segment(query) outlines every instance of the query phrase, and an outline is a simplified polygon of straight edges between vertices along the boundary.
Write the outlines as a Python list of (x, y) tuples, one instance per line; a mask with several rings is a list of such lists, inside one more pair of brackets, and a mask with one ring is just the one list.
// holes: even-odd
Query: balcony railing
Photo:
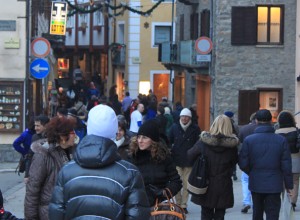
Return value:
[(208, 68), (209, 63), (208, 61), (206, 62), (200, 61), (199, 57), (202, 56), (196, 52), (195, 47), (195, 40), (189, 40), (187, 41), (179, 41), (174, 44), (170, 42), (165, 42), (161, 44), (159, 54), (161, 63), (167, 66), (179, 66), (195, 68)]

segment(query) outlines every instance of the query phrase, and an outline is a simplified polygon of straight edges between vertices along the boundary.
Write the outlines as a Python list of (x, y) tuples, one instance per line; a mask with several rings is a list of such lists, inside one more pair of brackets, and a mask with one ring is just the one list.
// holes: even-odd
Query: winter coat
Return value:
[(208, 166), (208, 177), (209, 183), (207, 193), (199, 196), (192, 195), (191, 200), (194, 203), (202, 206), (208, 208), (225, 209), (233, 207), (234, 203), (233, 186), (232, 180), (231, 178), (232, 174), (232, 170), (238, 161), (238, 148), (239, 141), (236, 136), (227, 137), (229, 136), (217, 135), (219, 136), (212, 135), (208, 132), (205, 131), (201, 133), (199, 141), (188, 151), (188, 156), (190, 160), (195, 161), (202, 151), (207, 158)]
[(13, 142), (13, 146), (15, 150), (24, 156), (27, 154), (30, 148), (32, 137), (35, 132), (34, 130), (27, 129)]
[(287, 128), (281, 128), (276, 130), (275, 133), (284, 136), (287, 140), (289, 145), (290, 153), (291, 151), (292, 169), (292, 173), (300, 173), (300, 151), (299, 153), (300, 146), (300, 142), (298, 139), (298, 129), (295, 127), (289, 127)]
[(166, 130), (166, 134), (168, 135), (173, 124), (173, 117), (169, 114), (164, 114), (164, 116), (167, 120)]
[(247, 136), (244, 141), (239, 157), (239, 166), (245, 173), (249, 175), (249, 191), (257, 193), (279, 193), (283, 191), (283, 182), (288, 190), (293, 188), (292, 178), (291, 157), (287, 140), (282, 136), (274, 133), (274, 128), (268, 124), (259, 124), (252, 135)]
[(192, 167), (193, 163), (193, 162), (188, 160), (187, 155), (187, 151), (198, 141), (200, 132), (200, 128), (196, 125), (194, 124), (190, 124), (190, 125), (185, 132), (179, 123), (174, 123), (171, 128), (168, 136), (170, 144), (172, 145), (172, 150), (171, 148), (172, 156), (173, 158), (176, 166), (183, 167)]
[(44, 138), (43, 140), (34, 142), (31, 147), (31, 148), (34, 153), (29, 173), (29, 180), (26, 185), (25, 206), (24, 210), (25, 212), (25, 218), (29, 220), (45, 220), (49, 219), (48, 214), (48, 208), (58, 173), (62, 166), (69, 161), (66, 152), (59, 146), (49, 145)]
[(136, 155), (132, 155), (131, 162), (136, 165), (142, 174), (146, 190), (150, 205), (154, 206), (157, 195), (151, 189), (151, 185), (155, 187), (160, 190), (166, 188), (170, 189), (173, 196), (174, 196), (180, 191), (182, 186), (182, 182), (179, 175), (177, 171), (174, 163), (170, 155), (166, 157), (166, 159), (162, 161), (158, 162), (154, 161), (151, 157), (151, 152), (148, 150), (138, 150)]
[(59, 175), (58, 179), (49, 208), (50, 219), (54, 220), (73, 219), (79, 220), (92, 219), (104, 219), (125, 220), (149, 219), (150, 211), (141, 174), (135, 166), (126, 161), (121, 159), (117, 152), (117, 148), (114, 142), (109, 139), (93, 135), (87, 135), (79, 144), (76, 149), (74, 156), (74, 160), (64, 166)]
[(127, 160), (128, 160), (129, 155), (129, 151), (130, 137), (126, 135), (124, 137), (125, 139), (123, 143), (118, 147), (118, 150), (117, 150), (122, 159)]

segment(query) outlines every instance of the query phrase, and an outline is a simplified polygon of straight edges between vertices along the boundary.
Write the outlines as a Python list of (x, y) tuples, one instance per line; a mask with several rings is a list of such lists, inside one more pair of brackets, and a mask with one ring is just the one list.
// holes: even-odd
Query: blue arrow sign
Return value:
[(41, 79), (46, 77), (49, 73), (50, 71), (50, 67), (49, 63), (46, 60), (42, 59), (35, 59), (30, 65), (30, 72), (33, 77), (37, 79)]

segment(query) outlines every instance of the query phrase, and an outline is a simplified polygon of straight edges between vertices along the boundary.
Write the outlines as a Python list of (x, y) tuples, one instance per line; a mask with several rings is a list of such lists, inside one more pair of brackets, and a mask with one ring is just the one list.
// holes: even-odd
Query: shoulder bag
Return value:
[(180, 206), (175, 203), (171, 192), (168, 188), (164, 189), (167, 191), (166, 194), (167, 200), (160, 203), (157, 197), (155, 205), (151, 208), (151, 215), (150, 220), (185, 220), (186, 218), (184, 211)]
[(188, 179), (187, 187), (187, 191), (193, 195), (199, 196), (205, 194), (207, 191), (209, 182), (208, 179), (208, 171), (207, 173), (208, 168), (207, 159), (205, 155), (205, 146), (203, 146), (201, 153), (196, 160), (194, 164), (191, 172)]

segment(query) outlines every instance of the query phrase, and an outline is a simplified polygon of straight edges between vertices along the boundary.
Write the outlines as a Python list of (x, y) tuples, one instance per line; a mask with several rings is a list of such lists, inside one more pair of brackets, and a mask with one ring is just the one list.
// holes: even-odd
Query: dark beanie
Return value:
[(138, 131), (138, 134), (136, 135), (142, 135), (151, 138), (153, 141), (158, 142), (159, 142), (159, 128), (158, 124), (155, 119), (151, 119), (142, 124)]
[(266, 122), (270, 122), (272, 119), (272, 115), (270, 111), (266, 109), (262, 109), (258, 111), (257, 110), (256, 117), (257, 121)]
[(290, 112), (284, 111), (285, 112), (281, 112), (278, 117), (278, 121), (280, 129), (281, 128), (294, 127), (296, 126), (295, 123), (294, 117)]
[(224, 114), (225, 115), (230, 118), (232, 118), (234, 115), (234, 113), (230, 111), (225, 111)]

